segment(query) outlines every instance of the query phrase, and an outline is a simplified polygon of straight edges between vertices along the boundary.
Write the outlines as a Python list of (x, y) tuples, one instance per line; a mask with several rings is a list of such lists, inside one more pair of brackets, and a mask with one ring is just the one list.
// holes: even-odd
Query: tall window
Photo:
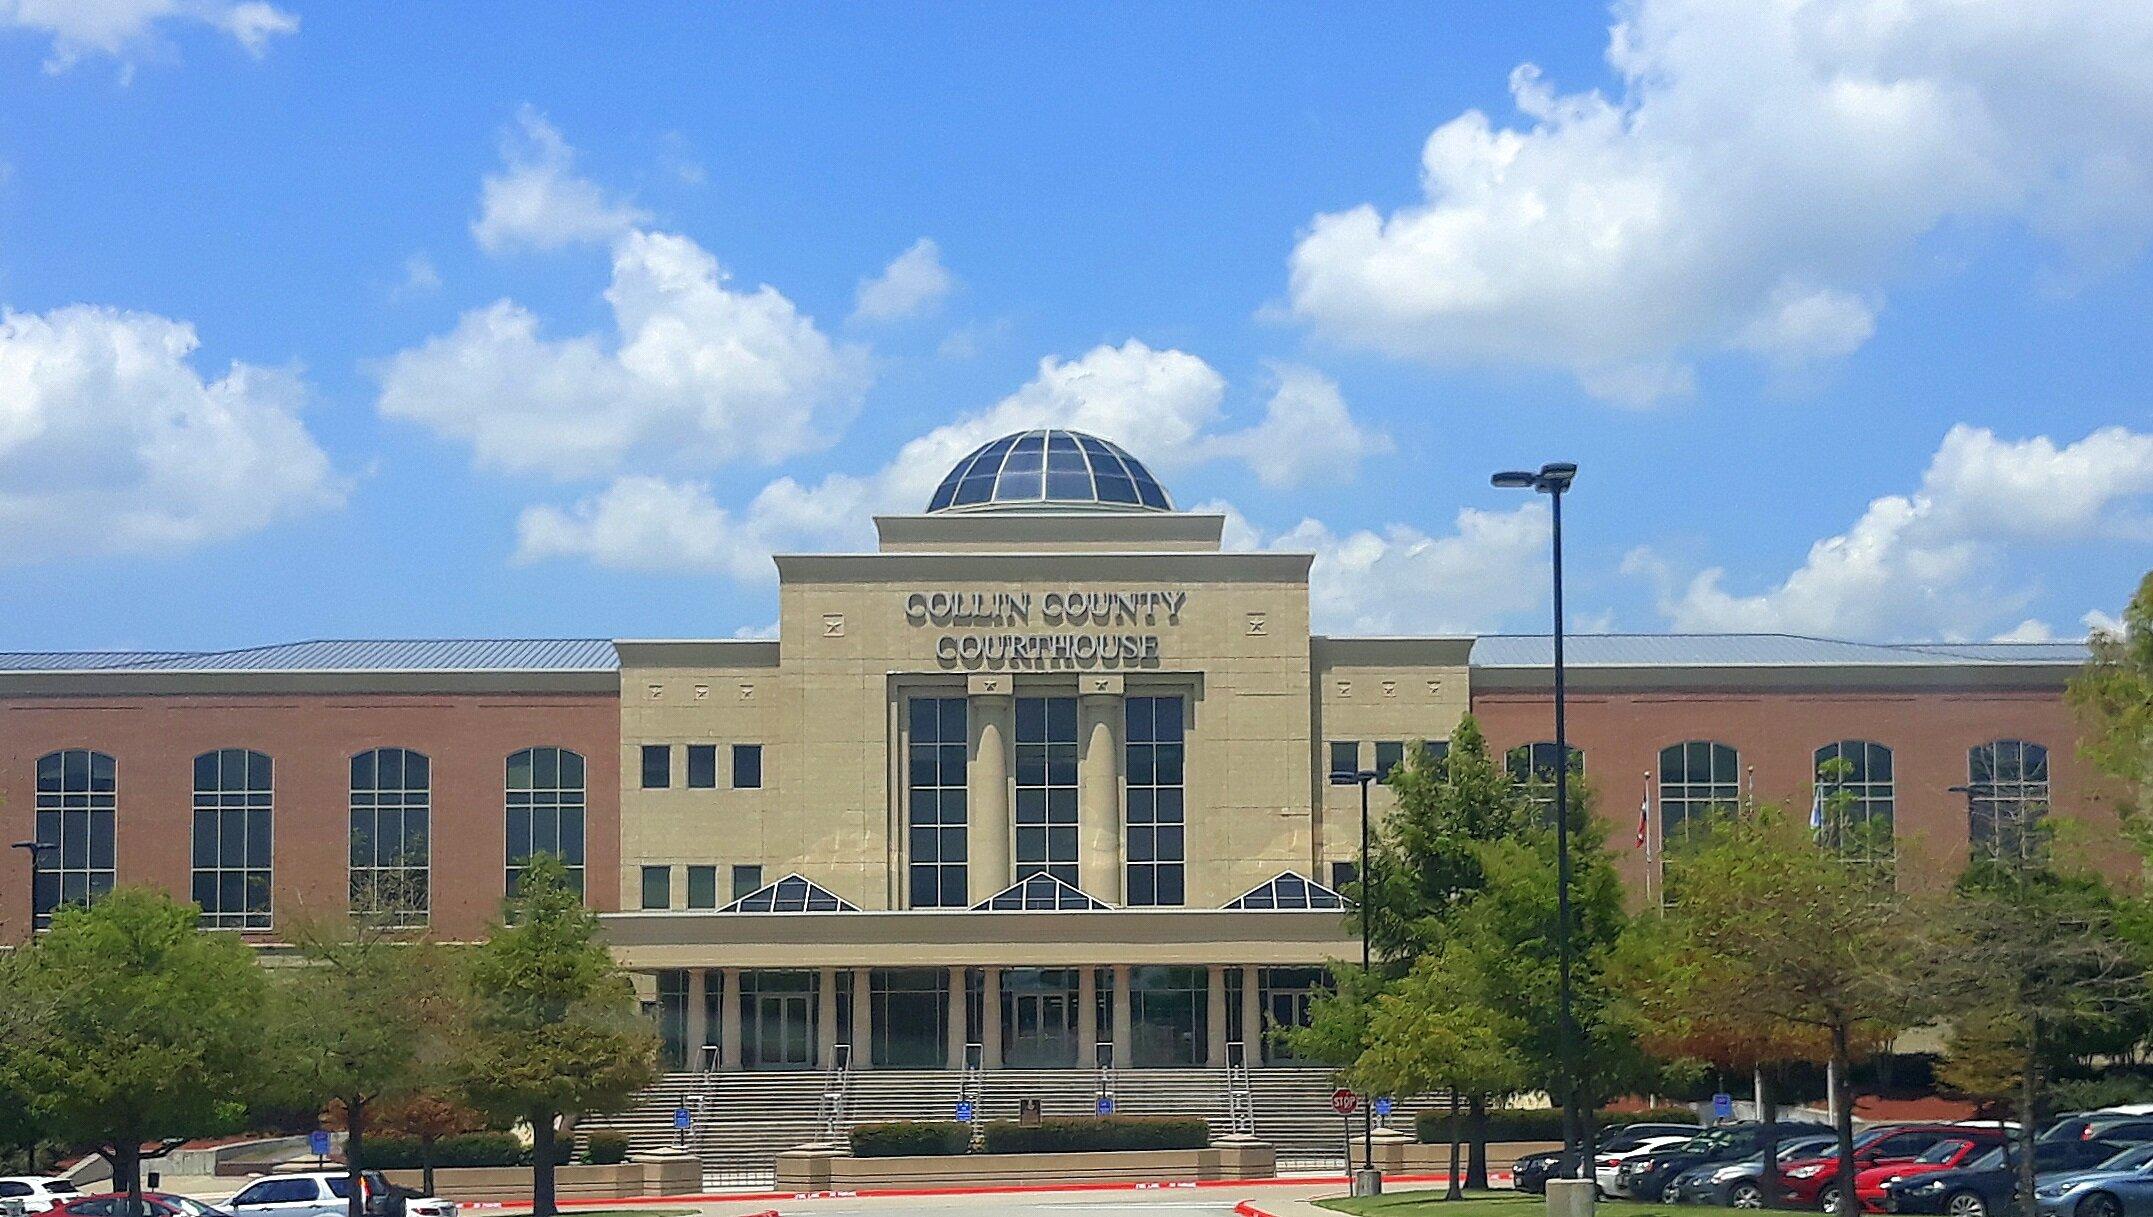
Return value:
[[(1505, 754), (1506, 769), (1513, 782), (1526, 787), (1535, 805), (1542, 808), (1552, 807), (1554, 800), (1558, 750), (1554, 741), (1536, 741), (1511, 748)], [(1572, 745), (1569, 749), (1569, 766), (1572, 774), (1581, 776), (1584, 772), (1584, 751)]]
[(1023, 697), (1016, 700), (1016, 855), (1015, 879), (1021, 880), (1038, 873), (1048, 873), (1075, 887), (1078, 882), (1077, 700), (1072, 697)]
[(506, 787), (507, 893), (514, 896), (521, 876), (533, 858), (544, 853), (558, 857), (567, 868), (570, 884), (579, 895), (583, 890), (584, 870), (585, 765), (583, 756), (570, 750), (548, 746), (521, 750), (508, 757)]
[(271, 928), (272, 850), (271, 846), (272, 762), (264, 753), (239, 749), (223, 749), (200, 754), (194, 761), (192, 896), (202, 911), (201, 924), (208, 928), (260, 930)]
[(1659, 761), (1659, 790), (1663, 842), (1674, 843), (1686, 839), (1692, 824), (1701, 824), (1713, 808), (1736, 808), (1741, 796), (1738, 753), (1732, 746), (1710, 741), (1688, 741), (1662, 748)]
[(1893, 756), (1891, 748), (1873, 741), (1840, 740), (1815, 750), (1815, 813), (1821, 838), (1851, 858), (1864, 861), (1888, 860), (1894, 856), (1893, 835), (1894, 797)]
[(968, 737), (967, 700), (961, 697), (915, 697), (909, 701), (908, 772), (908, 816), (909, 894), (911, 907), (964, 907), (967, 902), (967, 829)]
[(82, 749), (69, 749), (40, 756), (35, 769), (35, 820), (37, 880), (33, 894), (33, 925), (39, 929), (48, 925), (53, 911), (63, 903), (88, 904), (113, 887), (116, 852), (116, 760), (108, 754)]
[(2038, 833), (2034, 832), (2047, 811), (2050, 799), (2048, 749), (2042, 744), (2018, 740), (1999, 740), (1975, 746), (1969, 752), (1969, 841), (1975, 853), (2008, 858), (2026, 857), (2033, 851)]
[(1357, 773), (1359, 769), (1359, 741), (1334, 740), (1328, 743), (1328, 773)]
[(401, 925), (424, 925), (430, 905), (430, 760), (425, 754), (393, 746), (364, 752), (352, 757), (349, 800), (351, 903), (352, 911), (375, 914)]
[(1374, 748), (1375, 763), (1374, 768), (1379, 776), (1377, 780), (1381, 783), (1388, 784), (1394, 776), (1394, 772), (1405, 764), (1405, 741), (1376, 741)]
[(1185, 823), (1184, 802), (1185, 754), (1185, 705), (1182, 696), (1134, 696), (1126, 698), (1127, 850), (1127, 903), (1132, 906), (1177, 906), (1184, 903)]

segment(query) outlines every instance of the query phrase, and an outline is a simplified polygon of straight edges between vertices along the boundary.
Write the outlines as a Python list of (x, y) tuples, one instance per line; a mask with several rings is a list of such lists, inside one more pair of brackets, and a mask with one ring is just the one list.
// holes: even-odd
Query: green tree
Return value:
[(2145, 813), (2153, 796), (2153, 572), (2147, 573), (2124, 611), (2120, 632), (2098, 631), (2091, 640), (2093, 654), (2089, 663), (2072, 681), (2067, 694), (2082, 723), (2080, 750), (2098, 769), (2116, 779), (2123, 789), (2118, 812), (2127, 823), (2139, 831), (2142, 845), (2153, 846), (2146, 838)]
[(243, 1120), (248, 1099), (265, 1087), (262, 1014), (266, 982), (248, 947), (236, 936), (199, 930), (199, 910), (148, 888), (116, 887), (92, 905), (62, 907), (46, 932), (7, 960), (0, 988), (25, 1007), (25, 1015), (0, 1045), (0, 1078), (27, 1103), (31, 1117), (51, 1139), (93, 1147), (113, 1165), (115, 1189), (139, 1198), (143, 1157), (160, 1157), (191, 1137), (234, 1131)]
[(292, 935), (302, 963), (282, 971), (270, 1007), (270, 1055), (278, 1064), (278, 1089), (286, 1098), (331, 1110), (344, 1126), (346, 1167), (351, 1183), (347, 1199), (348, 1217), (364, 1217), (364, 1198), (360, 1178), (371, 1116), (377, 1103), (408, 1097), (441, 1080), (450, 1065), (451, 1028), (458, 1022), (458, 992), (442, 951), (418, 931), (393, 927), (387, 919), (360, 914), (301, 922)]
[(471, 1013), (460, 1055), (461, 1086), (476, 1108), (499, 1117), (527, 1119), (534, 1137), (533, 1217), (554, 1217), (558, 1122), (563, 1115), (615, 1109), (655, 1076), (658, 1037), (638, 1012), (631, 987), (598, 938), (598, 919), (583, 904), (559, 861), (545, 855), (522, 873), (516, 894), (505, 903), (505, 920), (466, 959)]
[(1920, 1019), (1927, 1000), (1924, 947), (1914, 930), (1918, 922), (1883, 868), (1849, 862), (1808, 828), (1776, 808), (1766, 807), (1744, 814), (1715, 816), (1701, 840), (1668, 857), (1669, 886), (1682, 895), (1665, 913), (1666, 976), (1687, 977), (1694, 993), (1709, 992), (1715, 1002), (1768, 1025), (1745, 1030), (1743, 1039), (1779, 1023), (1796, 1043), (1816, 1043), (1832, 1075), (1839, 1146), (1834, 1194), (1841, 1212), (1852, 1213), (1855, 1202), (1850, 1076), (1853, 1059)]

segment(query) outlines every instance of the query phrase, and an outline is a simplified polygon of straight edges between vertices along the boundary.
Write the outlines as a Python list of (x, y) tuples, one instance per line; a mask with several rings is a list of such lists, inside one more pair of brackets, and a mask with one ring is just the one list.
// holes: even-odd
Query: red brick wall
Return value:
[[(117, 878), (120, 883), (153, 883), (185, 899), (190, 889), (193, 759), (200, 752), (236, 746), (266, 752), (274, 761), (272, 905), (279, 927), (302, 913), (342, 911), (348, 901), (348, 758), (373, 747), (403, 745), (432, 758), (432, 925), (445, 938), (473, 938), (496, 916), (505, 883), (504, 777), (507, 754), (526, 747), (551, 744), (580, 752), (586, 760), (586, 891), (594, 908), (613, 910), (618, 894), (618, 700), (613, 694), (552, 694), (150, 696), (0, 699), (0, 842), (24, 841), (32, 835), (35, 758), (59, 748), (90, 748), (109, 753), (118, 761)], [(11, 850), (0, 866), (0, 941), (20, 941), (28, 914), (28, 864), (21, 851)]]
[[(1569, 742), (1585, 751), (1585, 766), (1622, 872), (1633, 891), (1641, 889), (1646, 863), (1634, 845), (1639, 803), (1648, 773), (1654, 775), (1654, 816), (1659, 749), (1691, 739), (1715, 740), (1736, 747), (1745, 776), (1753, 766), (1756, 800), (1785, 802), (1808, 814), (1816, 749), (1839, 739), (1868, 739), (1894, 749), (1895, 821), (1903, 877), (1920, 884), (1950, 882), (1964, 862), (1968, 844), (1966, 799), (1947, 788), (1968, 783), (1967, 751), (1976, 744), (2014, 737), (2048, 746), (2054, 810), (2086, 826), (2077, 839), (2118, 875), (2135, 869), (2137, 860), (2120, 845), (2111, 804), (2077, 753), (2077, 726), (2059, 691), (1715, 692), (1671, 691), (1571, 693), (1567, 699)], [(1472, 707), (1495, 751), (1553, 736), (1551, 695), (1507, 691), (1475, 693)]]

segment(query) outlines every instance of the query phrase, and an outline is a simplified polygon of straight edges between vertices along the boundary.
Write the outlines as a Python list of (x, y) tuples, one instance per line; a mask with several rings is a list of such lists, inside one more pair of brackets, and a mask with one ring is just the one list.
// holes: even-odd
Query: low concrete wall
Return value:
[[(603, 1199), (695, 1194), (701, 1191), (702, 1167), (700, 1158), (682, 1154), (650, 1154), (612, 1165), (566, 1165), (556, 1168), (556, 1193), (561, 1199), (590, 1198)], [(530, 1167), (490, 1167), (486, 1168), (436, 1168), (434, 1194), (441, 1199), (460, 1201), (524, 1199), (531, 1195), (533, 1175)], [(421, 1170), (396, 1170), (385, 1172), (392, 1182), (417, 1190), (425, 1177)]]
[[(1379, 1131), (1375, 1138), (1375, 1154), (1378, 1167), (1387, 1173), (1426, 1174), (1447, 1173), (1450, 1161), (1448, 1141), (1438, 1144), (1420, 1144), (1398, 1133), (1387, 1136)], [(1561, 1142), (1491, 1142), (1487, 1147), (1489, 1171), (1508, 1171), (1518, 1158), (1561, 1149)], [(1460, 1144), (1461, 1168), (1469, 1158), (1469, 1145)], [(1360, 1146), (1356, 1138), (1355, 1151), (1358, 1156)]]
[(1203, 1149), (1076, 1153), (982, 1154), (856, 1158), (841, 1149), (809, 1146), (778, 1155), (775, 1180), (778, 1188), (799, 1191), (904, 1189), (949, 1186), (1016, 1186), (1062, 1182), (1183, 1182), (1269, 1178), (1276, 1176), (1275, 1149), (1264, 1142), (1227, 1139)]

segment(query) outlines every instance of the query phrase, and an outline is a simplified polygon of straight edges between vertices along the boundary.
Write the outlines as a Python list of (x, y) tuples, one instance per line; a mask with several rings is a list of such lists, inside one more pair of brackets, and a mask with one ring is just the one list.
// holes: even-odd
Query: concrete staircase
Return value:
[[(581, 1120), (582, 1130), (609, 1127), (627, 1134), (636, 1153), (678, 1145), (673, 1113), (685, 1106), (695, 1117), (686, 1142), (712, 1172), (768, 1170), (779, 1152), (821, 1138), (818, 1110), (826, 1076), (819, 1071), (666, 1074), (623, 1112)], [(1325, 1068), (1273, 1067), (1249, 1070), (1256, 1136), (1275, 1145), (1283, 1156), (1337, 1157), (1344, 1129), (1328, 1100), (1334, 1086)], [(953, 1118), (964, 1075), (956, 1070), (858, 1070), (850, 1073), (845, 1125), (891, 1120)], [(1116, 1114), (1198, 1116), (1210, 1121), (1216, 1136), (1229, 1129), (1227, 1070), (1190, 1068), (1123, 1070), (1116, 1077)], [(996, 1070), (985, 1074), (979, 1119), (1016, 1119), (1020, 1099), (1037, 1097), (1047, 1116), (1088, 1116), (1094, 1112), (1096, 1078), (1089, 1070)], [(1434, 1099), (1399, 1099), (1388, 1126), (1410, 1133), (1415, 1113)]]

